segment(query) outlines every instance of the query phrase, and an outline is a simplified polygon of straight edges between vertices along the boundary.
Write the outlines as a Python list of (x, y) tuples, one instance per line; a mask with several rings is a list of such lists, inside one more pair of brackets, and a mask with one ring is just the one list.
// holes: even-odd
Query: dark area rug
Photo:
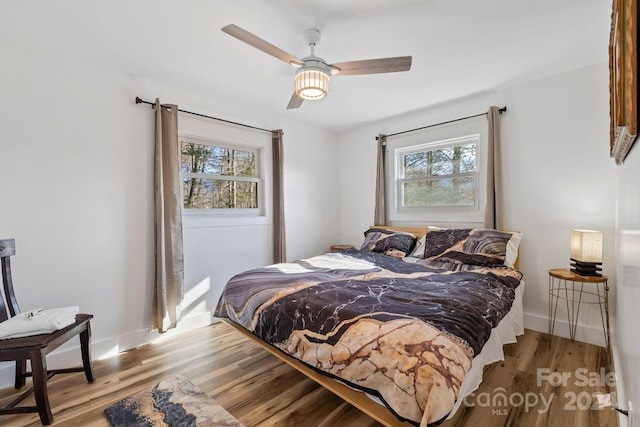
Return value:
[(115, 403), (106, 408), (104, 412), (105, 416), (112, 427), (141, 427), (152, 426), (187, 427), (191, 426), (206, 427), (220, 426), (239, 427), (245, 427), (214, 400), (183, 376), (178, 375), (167, 379), (150, 388)]

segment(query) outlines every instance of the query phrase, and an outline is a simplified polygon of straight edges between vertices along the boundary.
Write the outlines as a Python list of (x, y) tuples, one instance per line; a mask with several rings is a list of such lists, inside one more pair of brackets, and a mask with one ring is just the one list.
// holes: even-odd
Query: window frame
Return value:
[[(206, 138), (184, 134), (180, 134), (178, 139), (180, 162), (180, 193), (182, 202), (181, 207), (183, 215), (209, 215), (223, 217), (254, 217), (265, 216), (265, 207), (266, 203), (265, 192), (264, 161), (264, 147), (243, 144), (216, 138)], [(184, 208), (184, 178), (198, 178), (227, 181), (250, 182), (257, 182), (257, 208)], [(255, 168), (256, 172), (255, 177), (236, 177), (227, 175), (195, 173), (182, 171), (182, 144), (183, 142), (249, 152), (255, 154)]]
[[(479, 224), (484, 224), (487, 204), (488, 128), (486, 115), (461, 121), (438, 126), (387, 138), (386, 153), (387, 162), (386, 169), (386, 200), (388, 221), (392, 223), (416, 223), (423, 224), (427, 222), (433, 225), (450, 226), (458, 225), (463, 226), (475, 226)], [(400, 177), (398, 163), (398, 153), (413, 147), (417, 147), (449, 141), (467, 137), (473, 135), (478, 135), (476, 151), (477, 195), (476, 205), (473, 209), (444, 206), (424, 208), (420, 207), (405, 209), (400, 209), (398, 196), (399, 190), (398, 181)]]
[[(480, 149), (480, 134), (476, 133), (468, 135), (437, 141), (432, 141), (416, 145), (412, 145), (396, 149), (395, 153), (397, 176), (396, 183), (397, 187), (395, 192), (396, 196), (396, 203), (395, 205), (399, 213), (421, 213), (442, 212), (479, 211), (480, 185), (479, 181), (480, 179), (479, 172), (481, 169), (481, 160), (479, 155)], [(428, 177), (405, 178), (404, 156), (417, 153), (424, 153), (440, 149), (467, 145), (475, 142), (476, 146), (475, 171), (456, 174), (442, 175), (432, 175)], [(476, 196), (473, 204), (469, 205), (444, 205), (422, 206), (404, 206), (404, 183), (411, 182), (437, 181), (449, 178), (467, 177), (468, 176), (475, 178), (475, 192)]]

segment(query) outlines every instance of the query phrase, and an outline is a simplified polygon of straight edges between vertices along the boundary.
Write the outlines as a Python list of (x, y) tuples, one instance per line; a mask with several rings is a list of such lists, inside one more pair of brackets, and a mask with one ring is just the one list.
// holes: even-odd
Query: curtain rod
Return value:
[[(403, 131), (387, 135), (385, 136), (390, 137), (395, 136), (407, 133), (425, 129), (437, 126), (451, 123), (455, 122), (469, 119), (489, 114), (486, 112), (482, 113), (468, 116), (451, 120), (435, 124), (433, 124), (421, 127)], [(503, 106), (497, 111), (501, 114), (507, 111), (507, 106)], [(380, 139), (376, 136), (376, 140)]]
[[(244, 124), (223, 119), (215, 117), (193, 112), (180, 109), (177, 110), (184, 113), (206, 118), (215, 120), (244, 127), (267, 132), (272, 134), (272, 130), (269, 130)], [(153, 109), (155, 107), (155, 103), (143, 100), (139, 97), (136, 97), (135, 101), (137, 105), (141, 103), (151, 105)]]

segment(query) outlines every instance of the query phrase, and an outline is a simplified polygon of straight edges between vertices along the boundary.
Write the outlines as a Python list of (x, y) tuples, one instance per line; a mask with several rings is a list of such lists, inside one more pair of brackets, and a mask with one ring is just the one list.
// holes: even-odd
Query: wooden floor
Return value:
[[(164, 378), (180, 373), (189, 378), (247, 426), (361, 427), (381, 425), (347, 404), (244, 338), (230, 326), (218, 323), (156, 344), (152, 344), (123, 353), (116, 357), (94, 363), (97, 379), (93, 384), (87, 384), (83, 373), (55, 376), (49, 383), (49, 395), (56, 426), (107, 426), (102, 414), (105, 406), (153, 385)], [(517, 343), (505, 346), (505, 360), (486, 367), (482, 385), (451, 420), (441, 423), (441, 427), (510, 426), (559, 426), (617, 426), (617, 418), (613, 409), (596, 410), (586, 409), (595, 391), (607, 392), (606, 387), (593, 386), (579, 387), (582, 377), (575, 378), (575, 369), (584, 368), (589, 372), (609, 371), (604, 350), (598, 347), (527, 330)], [(0, 416), (0, 426), (40, 426), (37, 414)], [(571, 373), (566, 385), (554, 387), (546, 380), (537, 385), (538, 368), (549, 368), (550, 372)], [(6, 404), (17, 393), (13, 388), (0, 389), (0, 405)], [(552, 403), (545, 412), (541, 396)], [(505, 405), (498, 399), (502, 394), (511, 402)], [(533, 407), (535, 394), (539, 403)]]

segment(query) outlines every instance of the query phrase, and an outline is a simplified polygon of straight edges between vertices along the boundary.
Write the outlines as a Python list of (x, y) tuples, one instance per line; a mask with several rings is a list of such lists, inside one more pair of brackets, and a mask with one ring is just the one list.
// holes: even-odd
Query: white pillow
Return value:
[(419, 239), (417, 241), (414, 250), (407, 256), (411, 257), (420, 258), (424, 258), (425, 247), (425, 243), (426, 235), (424, 235)]
[(506, 250), (506, 254), (504, 264), (509, 267), (513, 268), (516, 261), (518, 257), (518, 250), (520, 242), (522, 238), (522, 233), (518, 232), (509, 232), (513, 235), (507, 243)]

